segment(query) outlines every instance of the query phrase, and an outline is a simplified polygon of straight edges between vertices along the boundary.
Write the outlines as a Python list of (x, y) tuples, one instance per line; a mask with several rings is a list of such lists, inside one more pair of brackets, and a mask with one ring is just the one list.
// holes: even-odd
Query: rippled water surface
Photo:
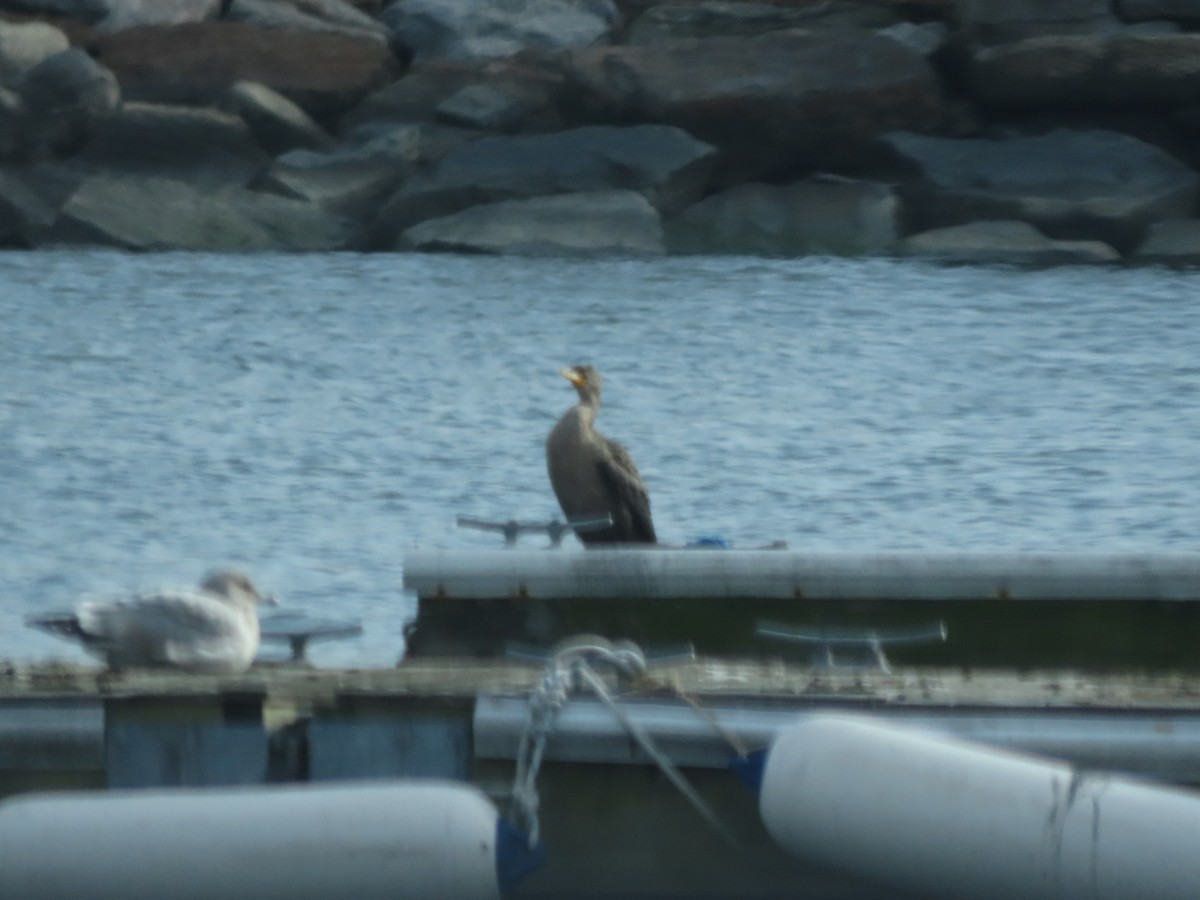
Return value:
[(413, 546), (495, 546), (493, 537), (455, 529), (455, 514), (543, 519), (558, 513), (543, 467), (543, 436), (575, 395), (556, 371), (565, 364), (592, 361), (607, 377), (601, 429), (627, 443), (650, 487), (659, 535), (668, 542), (718, 533), (743, 546), (780, 539), (794, 548), (919, 549), (1197, 550), (1200, 540), (1200, 275), (1162, 270), (945, 268), (891, 261), (700, 259), (576, 262), (408, 255), (205, 256), (61, 252), (0, 254), (0, 658), (83, 658), (72, 647), (21, 625), (28, 613), (69, 606), (78, 595), (192, 582), (215, 563), (239, 562), (296, 611), (335, 611), (363, 621), (363, 639), (314, 647), (317, 662), (365, 665), (394, 663), (414, 602), (401, 591), (403, 552)]

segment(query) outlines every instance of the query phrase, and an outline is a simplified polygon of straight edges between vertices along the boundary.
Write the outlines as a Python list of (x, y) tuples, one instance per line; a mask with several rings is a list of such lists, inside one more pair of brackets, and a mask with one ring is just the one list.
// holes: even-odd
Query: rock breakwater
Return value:
[(1200, 261), (1200, 0), (821, 0), (512, 0), (154, 0), (0, 0), (0, 246), (101, 245), (128, 249), (430, 251), (560, 254), (914, 255), (947, 260), (1029, 262)]

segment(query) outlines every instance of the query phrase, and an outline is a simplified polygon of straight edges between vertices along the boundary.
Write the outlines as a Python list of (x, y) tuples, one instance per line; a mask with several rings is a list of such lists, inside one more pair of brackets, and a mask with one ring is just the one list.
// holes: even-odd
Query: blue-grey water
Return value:
[(313, 647), (321, 664), (389, 665), (403, 653), (402, 627), (416, 606), (401, 590), (403, 553), (413, 546), (491, 547), (497, 538), (455, 528), (455, 515), (546, 520), (558, 512), (545, 475), (542, 442), (555, 417), (575, 400), (558, 369), (591, 361), (607, 376), (601, 430), (627, 443), (649, 485), (660, 539), (675, 542), (715, 533), (744, 546), (782, 539), (796, 549), (1197, 550), (1200, 539), (1200, 274), (1161, 269), (942, 267), (899, 261), (711, 259), (576, 261), (409, 255), (144, 255), (67, 251), (0, 256), (0, 659), (85, 658), (74, 647), (23, 627), (26, 614), (70, 606), (79, 596), (193, 582), (215, 563), (240, 563), (293, 610), (358, 618), (366, 628), (362, 639)]

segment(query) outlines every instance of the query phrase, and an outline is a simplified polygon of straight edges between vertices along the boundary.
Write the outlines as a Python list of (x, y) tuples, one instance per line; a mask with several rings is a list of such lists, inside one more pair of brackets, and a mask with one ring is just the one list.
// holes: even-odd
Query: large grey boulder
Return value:
[(147, 25), (170, 25), (188, 22), (198, 22), (219, 18), (221, 11), (221, 0), (104, 0), (108, 13), (96, 25), (102, 31), (115, 31)]
[(24, 155), (25, 137), (23, 133), (25, 117), (25, 111), (19, 95), (5, 88), (0, 86), (0, 163), (7, 161), (18, 160)]
[(1172, 21), (1188, 27), (1200, 27), (1200, 0), (1116, 0), (1115, 5), (1117, 12), (1124, 20), (1132, 22), (1157, 21)]
[(1134, 103), (1191, 105), (1200, 94), (1200, 34), (1140, 33), (1122, 32), (1081, 36), (1039, 36), (976, 51), (970, 58), (970, 87), (975, 96), (988, 102), (1023, 105), (1084, 104), (1126, 107)]
[(941, 121), (941, 89), (925, 57), (884, 36), (838, 31), (809, 33), (790, 31), (759, 36), (679, 41), (657, 46), (600, 47), (568, 52), (564, 61), (575, 116), (582, 120), (653, 121), (677, 126), (719, 148), (722, 154), (714, 180), (720, 185), (769, 179), (797, 170), (839, 171), (856, 164), (879, 134), (900, 129), (926, 131)]
[(265, 28), (288, 28), (341, 34), (386, 43), (391, 33), (387, 26), (343, 0), (231, 0), (224, 15), (225, 20), (246, 23)]
[(200, 21), (215, 18), (220, 14), (221, 0), (8, 0), (3, 5), (16, 8), (22, 11), (49, 18), (74, 20), (96, 26), (102, 30), (112, 31), (145, 25), (161, 25)]
[(439, 121), (496, 131), (546, 132), (568, 128), (557, 109), (564, 82), (563, 76), (549, 68), (514, 57), (502, 60), (436, 61), (414, 64), (404, 76), (372, 92), (339, 121), (343, 132), (366, 122), (385, 122), (402, 123)]
[(109, 13), (111, 6), (109, 0), (6, 0), (5, 6), (20, 12), (42, 17), (72, 19), (87, 23), (97, 23)]
[(57, 210), (36, 191), (28, 186), (16, 171), (11, 172), (0, 169), (0, 247), (11, 247), (30, 248), (35, 246), (54, 221)]
[(1113, 262), (1120, 258), (1116, 250), (1100, 241), (1067, 241), (1051, 239), (1027, 223), (1016, 221), (981, 221), (962, 225), (930, 230), (907, 237), (898, 245), (901, 255), (955, 263), (1011, 263), (1027, 265), (1048, 265)]
[(15, 93), (4, 91), (0, 99), (0, 158), (25, 162), (69, 156), (84, 146), (97, 127), (117, 109), (121, 99), (115, 76), (81, 49), (71, 48), (46, 57), (24, 74)]
[(396, 234), (425, 219), (448, 215), (475, 205), (537, 195), (631, 189), (641, 192), (659, 212), (670, 215), (698, 200), (706, 187), (715, 156), (714, 148), (675, 128), (661, 124), (626, 127), (592, 126), (546, 135), (484, 138), (452, 149), (430, 172), (407, 181), (381, 211), (372, 228), (372, 244), (390, 246)]
[(1101, 240), (1127, 252), (1140, 241), (1150, 223), (1165, 218), (1191, 215), (1195, 212), (1200, 176), (1159, 148), (1120, 132), (1060, 129), (1042, 135), (1001, 139), (949, 139), (893, 132), (882, 140), (908, 175), (899, 188), (918, 230), (988, 219), (1014, 219), (1030, 223), (1053, 238)]
[(1150, 228), (1145, 240), (1135, 249), (1134, 257), (1139, 261), (1167, 263), (1192, 266), (1200, 265), (1200, 219), (1189, 218), (1185, 219), (1170, 219), (1154, 223)]
[(278, 155), (297, 148), (320, 150), (330, 150), (336, 144), (332, 136), (295, 103), (264, 85), (253, 82), (242, 81), (235, 84), (226, 96), (226, 104), (240, 116), (263, 149), (271, 155)]
[(374, 216), (382, 204), (413, 169), (421, 157), (422, 127), (418, 125), (398, 125), (374, 135), (364, 134), (363, 142), (346, 144), (328, 152), (296, 150), (281, 155), (251, 184), (253, 188), (303, 200), (344, 215), (364, 220)]
[(434, 114), (438, 120), (461, 127), (500, 132), (514, 132), (526, 126), (546, 105), (545, 92), (484, 83), (465, 86), (438, 105)]
[(462, 145), (479, 139), (484, 136), (481, 132), (443, 124), (422, 122), (408, 123), (379, 121), (375, 122), (365, 122), (343, 135), (341, 139), (346, 146), (360, 147), (379, 139), (394, 140), (397, 135), (416, 135), (413, 164), (427, 171), (454, 149)]
[(877, 35), (894, 41), (925, 58), (930, 58), (941, 51), (950, 42), (950, 32), (946, 25), (940, 22), (928, 22), (922, 23), (901, 22), (878, 30)]
[(659, 214), (639, 192), (615, 190), (539, 197), (481, 205), (450, 216), (426, 221), (403, 232), (398, 246), (402, 249), (504, 254), (567, 256), (590, 255), (659, 255), (664, 252)]
[(90, 45), (97, 58), (117, 75), (124, 97), (136, 101), (198, 105), (218, 103), (238, 81), (254, 81), (276, 90), (318, 118), (340, 114), (394, 76), (397, 62), (387, 46), (369, 39), (290, 28), (261, 28), (244, 23), (217, 21), (164, 26), (149, 26), (96, 36)]
[(976, 41), (984, 43), (1001, 43), (1038, 34), (1078, 34), (1102, 31), (1117, 25), (1109, 0), (1005, 0), (955, 0), (955, 18), (962, 29)]
[(817, 254), (849, 256), (890, 252), (900, 233), (901, 204), (890, 187), (884, 184), (829, 178), (814, 178), (783, 186), (754, 183), (735, 186), (702, 200), (665, 224), (667, 246), (672, 253), (796, 256)]
[(37, 115), (53, 113), (73, 114), (92, 120), (108, 115), (119, 105), (121, 97), (115, 76), (82, 49), (72, 48), (47, 57), (27, 72), (19, 85), (19, 95), (27, 110)]
[(554, 50), (585, 46), (606, 40), (619, 21), (619, 12), (611, 0), (425, 0), (398, 0), (385, 10), (382, 19), (391, 29), (396, 40), (412, 51), (414, 60), (439, 58), (458, 59), (508, 56), (526, 48)]
[(0, 85), (13, 86), (30, 70), (47, 58), (68, 49), (70, 45), (67, 37), (60, 29), (43, 22), (14, 23), (0, 20)]
[(808, 28), (884, 28), (902, 20), (896, 12), (881, 5), (855, 2), (821, 3), (792, 6), (741, 0), (697, 0), (697, 2), (652, 4), (634, 19), (624, 35), (623, 44), (655, 44), (682, 39), (758, 35), (787, 29)]
[(105, 173), (173, 178), (208, 188), (230, 185), (243, 185), (266, 165), (270, 158), (260, 147), (241, 118), (234, 114), (210, 108), (194, 108), (159, 104), (125, 103), (95, 129), (87, 145), (69, 161), (71, 167), (84, 174)]
[(354, 249), (359, 245), (360, 231), (354, 223), (302, 202), (234, 187), (209, 190), (173, 179), (99, 175), (87, 178), (65, 204), (47, 238), (51, 244), (98, 244), (132, 250), (183, 250), (225, 252), (254, 251), (328, 251)]

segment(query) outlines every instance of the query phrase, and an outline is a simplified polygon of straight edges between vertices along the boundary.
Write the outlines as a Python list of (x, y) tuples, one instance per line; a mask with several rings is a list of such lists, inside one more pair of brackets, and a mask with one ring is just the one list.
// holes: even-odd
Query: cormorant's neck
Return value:
[(600, 406), (600, 398), (598, 393), (593, 391), (581, 391), (579, 403), (577, 405), (581, 419), (588, 424), (592, 423), (595, 419)]

